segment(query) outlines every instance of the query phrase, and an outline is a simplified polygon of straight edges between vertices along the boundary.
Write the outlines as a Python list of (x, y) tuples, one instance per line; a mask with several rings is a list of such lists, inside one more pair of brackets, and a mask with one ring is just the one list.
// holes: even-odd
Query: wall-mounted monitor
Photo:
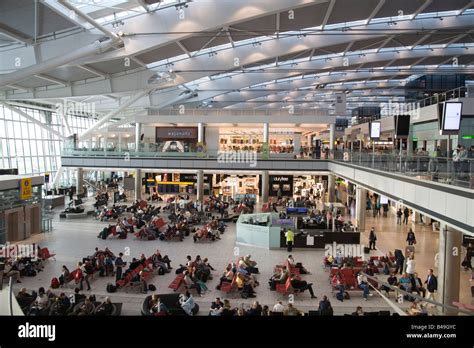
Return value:
[(444, 104), (442, 122), (442, 129), (441, 127), (442, 134), (457, 134), (460, 130), (462, 114), (462, 110), (463, 102), (445, 102)]
[(410, 122), (410, 115), (397, 115), (399, 116), (395, 116), (395, 132), (396, 138), (408, 138), (409, 134)]
[(381, 123), (379, 122), (371, 122), (370, 125), (370, 138), (373, 139), (379, 139), (381, 134)]

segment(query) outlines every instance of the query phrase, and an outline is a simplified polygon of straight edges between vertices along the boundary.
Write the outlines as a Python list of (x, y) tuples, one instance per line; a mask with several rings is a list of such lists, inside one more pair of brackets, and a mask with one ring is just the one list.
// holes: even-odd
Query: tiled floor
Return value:
[[(217, 296), (224, 297), (215, 287), (225, 265), (231, 260), (235, 260), (235, 224), (230, 223), (228, 229), (222, 236), (222, 241), (194, 243), (191, 237), (187, 237), (183, 242), (141, 241), (132, 236), (125, 240), (111, 239), (104, 240), (97, 238), (97, 234), (108, 223), (102, 223), (90, 217), (79, 220), (60, 219), (56, 215), (53, 232), (39, 235), (25, 242), (36, 242), (56, 253), (56, 261), (52, 260), (48, 261), (44, 272), (33, 278), (23, 278), (21, 284), (15, 284), (16, 288), (25, 287), (36, 290), (39, 286), (49, 287), (51, 278), (60, 274), (61, 265), (67, 265), (70, 270), (75, 268), (76, 263), (84, 256), (92, 254), (96, 246), (103, 250), (106, 246), (115, 253), (130, 251), (130, 256), (125, 258), (126, 262), (143, 253), (149, 257), (157, 248), (170, 257), (174, 268), (185, 261), (186, 255), (208, 257), (211, 263), (217, 271), (213, 273), (215, 278), (207, 283), (212, 291), (201, 298), (196, 298), (201, 308), (200, 314), (206, 315), (211, 302)], [(292, 250), (296, 261), (302, 262), (311, 273), (302, 277), (312, 284), (318, 299), (312, 300), (307, 292), (295, 298), (295, 306), (305, 311), (317, 309), (320, 298), (324, 295), (331, 295), (327, 272), (322, 268), (323, 250)], [(239, 255), (250, 254), (257, 261), (261, 274), (257, 275), (261, 285), (256, 289), (258, 302), (272, 306), (279, 299), (288, 300), (268, 289), (267, 280), (271, 276), (274, 265), (285, 260), (288, 253), (284, 250), (268, 250), (252, 247), (238, 246)], [(386, 218), (375, 218), (367, 217), (367, 226), (375, 226), (378, 237), (377, 247), (382, 253), (405, 246), (406, 226), (396, 226), (394, 216)], [(437, 250), (437, 233), (426, 227), (417, 225), (415, 230), (418, 242), (416, 251), (419, 273), (424, 278), (426, 269), (433, 267), (433, 260)], [(377, 296), (372, 297), (366, 302), (359, 293), (342, 303), (329, 296), (336, 314), (352, 313), (359, 304), (367, 311), (378, 310), (391, 310), (385, 300)], [(120, 291), (111, 295), (113, 301), (123, 303), (122, 315), (138, 315), (145, 295)], [(150, 282), (157, 287), (156, 293), (170, 293), (168, 286), (176, 276), (174, 272), (161, 276), (154, 276)], [(106, 284), (114, 279), (96, 277), (91, 284), (91, 292), (100, 298), (106, 296)], [(463, 274), (462, 302), (471, 303), (470, 294), (467, 298), (469, 274)], [(237, 298), (230, 296), (231, 304), (236, 306), (242, 303), (249, 305), (254, 300)], [(71, 288), (63, 291), (72, 292)]]

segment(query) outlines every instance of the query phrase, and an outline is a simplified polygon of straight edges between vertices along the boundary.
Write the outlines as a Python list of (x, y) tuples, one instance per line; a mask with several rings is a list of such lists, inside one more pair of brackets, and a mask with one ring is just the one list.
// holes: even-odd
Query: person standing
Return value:
[(433, 269), (429, 269), (427, 278), (424, 283), (427, 285), (427, 294), (426, 298), (435, 301), (435, 293), (437, 290), (437, 286), (438, 286), (437, 282), (437, 278), (433, 273)]
[(287, 247), (287, 251), (290, 252), (292, 251), (292, 249), (294, 241), (294, 234), (290, 227), (286, 232), (285, 234)]
[(410, 227), (408, 234), (407, 233), (407, 238), (406, 240), (410, 246), (416, 244), (416, 240), (415, 235), (412, 229)]
[(377, 239), (374, 227), (372, 227), (369, 236), (369, 249), (372, 250), (376, 250), (375, 245), (376, 247), (376, 241)]
[(122, 277), (122, 268), (127, 264), (123, 261), (122, 256), (123, 258), (123, 253), (119, 253), (119, 257), (117, 257), (115, 261), (116, 271), (116, 282), (120, 280)]
[(400, 207), (397, 211), (396, 216), (397, 214), (397, 224), (401, 225), (402, 223), (402, 217), (403, 213)]
[(404, 217), (403, 222), (406, 224), (408, 224), (408, 220), (409, 214), (410, 216), (409, 209), (406, 207), (405, 206), (403, 213)]

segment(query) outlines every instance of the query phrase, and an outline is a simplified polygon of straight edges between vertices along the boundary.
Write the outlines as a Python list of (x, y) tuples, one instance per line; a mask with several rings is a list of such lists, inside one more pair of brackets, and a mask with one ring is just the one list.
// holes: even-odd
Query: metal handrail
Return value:
[(474, 313), (473, 312), (466, 310), (453, 306), (440, 303), (423, 297), (416, 294), (411, 293), (399, 288), (392, 285), (377, 278), (378, 277), (371, 276), (363, 272), (361, 272), (364, 276), (393, 290), (394, 291), (399, 292), (405, 295), (408, 295), (415, 298), (415, 299), (419, 299), (421, 301), (430, 303), (435, 305), (467, 314), (473, 317)]

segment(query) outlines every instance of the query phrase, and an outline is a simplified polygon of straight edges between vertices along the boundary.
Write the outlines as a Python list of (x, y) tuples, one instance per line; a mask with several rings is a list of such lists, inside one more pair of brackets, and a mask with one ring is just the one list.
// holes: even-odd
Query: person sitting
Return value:
[(323, 296), (323, 298), (320, 302), (319, 304), (318, 311), (320, 316), (332, 316), (333, 314), (333, 309), (331, 304), (327, 297), (328, 296)]
[(96, 315), (103, 316), (109, 316), (113, 313), (114, 307), (111, 301), (110, 297), (106, 297), (104, 302), (101, 304), (99, 306), (96, 311)]
[(288, 307), (283, 311), (283, 315), (286, 316), (295, 316), (304, 315), (304, 313), (296, 308), (297, 307), (294, 307), (292, 303), (290, 303), (286, 306)]
[(232, 282), (232, 281), (234, 277), (235, 273), (232, 269), (232, 265), (230, 263), (226, 268), (221, 278), (220, 279), (219, 285), (217, 286), (216, 287), (217, 290), (220, 290), (221, 287), (223, 282)]
[(38, 291), (38, 294), (31, 309), (30, 314), (31, 316), (39, 315), (39, 313), (43, 310), (47, 308), (49, 302), (49, 298), (46, 293), (44, 288), (40, 287)]
[(270, 290), (276, 290), (276, 284), (285, 284), (285, 283), (289, 276), (289, 273), (286, 267), (287, 266), (283, 266), (277, 271), (280, 272), (276, 274), (271, 277), (269, 281)]
[(166, 254), (163, 258), (159, 250), (155, 250), (157, 251), (152, 255), (152, 261), (153, 265), (156, 269), (161, 267), (165, 273), (169, 273), (172, 268), (171, 265), (171, 261)]
[[(394, 272), (391, 272), (389, 277), (387, 279), (387, 283), (392, 286), (397, 286), (398, 284), (398, 280)], [(381, 290), (386, 292), (387, 297), (389, 297), (390, 291), (394, 291), (389, 287), (384, 285), (381, 288)]]
[(28, 306), (36, 299), (36, 295), (34, 294), (30, 294), (28, 293), (26, 288), (21, 288), (21, 289), (17, 295), (16, 298), (18, 302), (19, 306), (23, 308)]
[(357, 306), (356, 311), (351, 314), (354, 316), (364, 316), (364, 314), (363, 310), (361, 306)]
[(399, 284), (399, 288), (403, 290), (408, 292), (412, 292), (412, 287), (411, 280), (407, 274), (408, 273), (404, 273), (400, 279)]
[(262, 307), (259, 303), (258, 301), (254, 301), (254, 302), (249, 310), (248, 309), (246, 314), (249, 316), (262, 316)]
[(75, 315), (82, 316), (92, 315), (94, 311), (94, 306), (90, 298), (91, 297), (87, 297), (84, 302), (79, 307), (75, 309), (73, 313), (69, 314), (71, 315)]
[(258, 268), (256, 267), (257, 263), (255, 261), (251, 260), (251, 255), (246, 255), (246, 256), (240, 259), (239, 262), (239, 267), (242, 268), (249, 273), (251, 273), (258, 274), (259, 272)]
[(306, 281), (297, 279), (296, 275), (292, 275), (290, 280), (292, 287), (299, 292), (303, 293), (305, 290), (309, 290), (312, 299), (316, 299), (317, 298), (314, 293), (312, 286), (312, 283), (307, 283)]
[(196, 289), (198, 295), (202, 297), (203, 296), (202, 293), (201, 287), (193, 280), (189, 271), (185, 271), (183, 281), (187, 289)]
[(256, 297), (255, 294), (254, 287), (251, 283), (250, 277), (246, 276), (242, 273), (237, 273), (236, 282), (238, 288), (241, 293), (243, 298), (251, 298)]
[[(5, 264), (4, 273), (3, 272), (3, 277), (8, 279), (8, 278), (12, 277), (11, 278), (18, 283), (21, 283), (20, 279), (21, 277), (20, 271), (18, 269), (13, 263), (11, 260), (7, 260)], [(3, 279), (0, 279), (0, 281), (3, 281)]]
[(422, 310), (418, 302), (417, 301), (413, 301), (409, 309), (406, 311), (408, 315), (413, 316), (417, 316), (421, 314), (422, 312)]
[(209, 313), (210, 316), (220, 316), (222, 311), (220, 310), (222, 309), (224, 305), (220, 298), (218, 296), (213, 303), (212, 301), (211, 307)]
[(419, 296), (421, 292), (422, 297), (426, 297), (426, 288), (424, 288), (423, 283), (421, 279), (416, 272), (415, 274), (414, 272), (414, 279), (415, 287), (413, 288), (413, 292), (414, 290)]
[(282, 301), (278, 301), (274, 306), (272, 309), (272, 313), (283, 313), (285, 308), (284, 307), (282, 304)]
[(82, 294), (80, 294), (80, 289), (76, 287), (74, 290), (74, 294), (72, 296), (71, 294), (70, 301), (74, 304), (76, 304), (81, 302), (85, 300), (86, 298), (86, 296)]
[(224, 299), (224, 304), (220, 315), (223, 316), (234, 316), (235, 314), (235, 309), (232, 309), (230, 303), (228, 299)]
[(166, 305), (162, 302), (161, 301), (157, 294), (153, 294), (150, 300), (149, 306), (150, 308), (150, 313), (153, 315), (159, 316), (168, 315), (169, 311)]
[(300, 274), (310, 274), (310, 272), (306, 270), (302, 263), (296, 263), (292, 255), (289, 255), (287, 259), (288, 263), (292, 266), (298, 269), (299, 269)]
[(187, 315), (192, 316), (196, 314), (198, 309), (193, 297), (192, 296), (189, 292), (190, 291), (186, 291), (185, 298), (185, 300), (181, 303), (181, 307), (185, 312)]
[(366, 301), (368, 300), (368, 296), (372, 296), (369, 291), (369, 287), (368, 283), (366, 275), (365, 277), (362, 273), (359, 273), (357, 277), (358, 287), (363, 290), (363, 296), (365, 301)]
[(62, 316), (66, 315), (71, 305), (71, 303), (69, 299), (65, 294), (66, 293), (61, 293), (57, 300), (58, 303), (56, 307), (56, 315), (62, 315)]

